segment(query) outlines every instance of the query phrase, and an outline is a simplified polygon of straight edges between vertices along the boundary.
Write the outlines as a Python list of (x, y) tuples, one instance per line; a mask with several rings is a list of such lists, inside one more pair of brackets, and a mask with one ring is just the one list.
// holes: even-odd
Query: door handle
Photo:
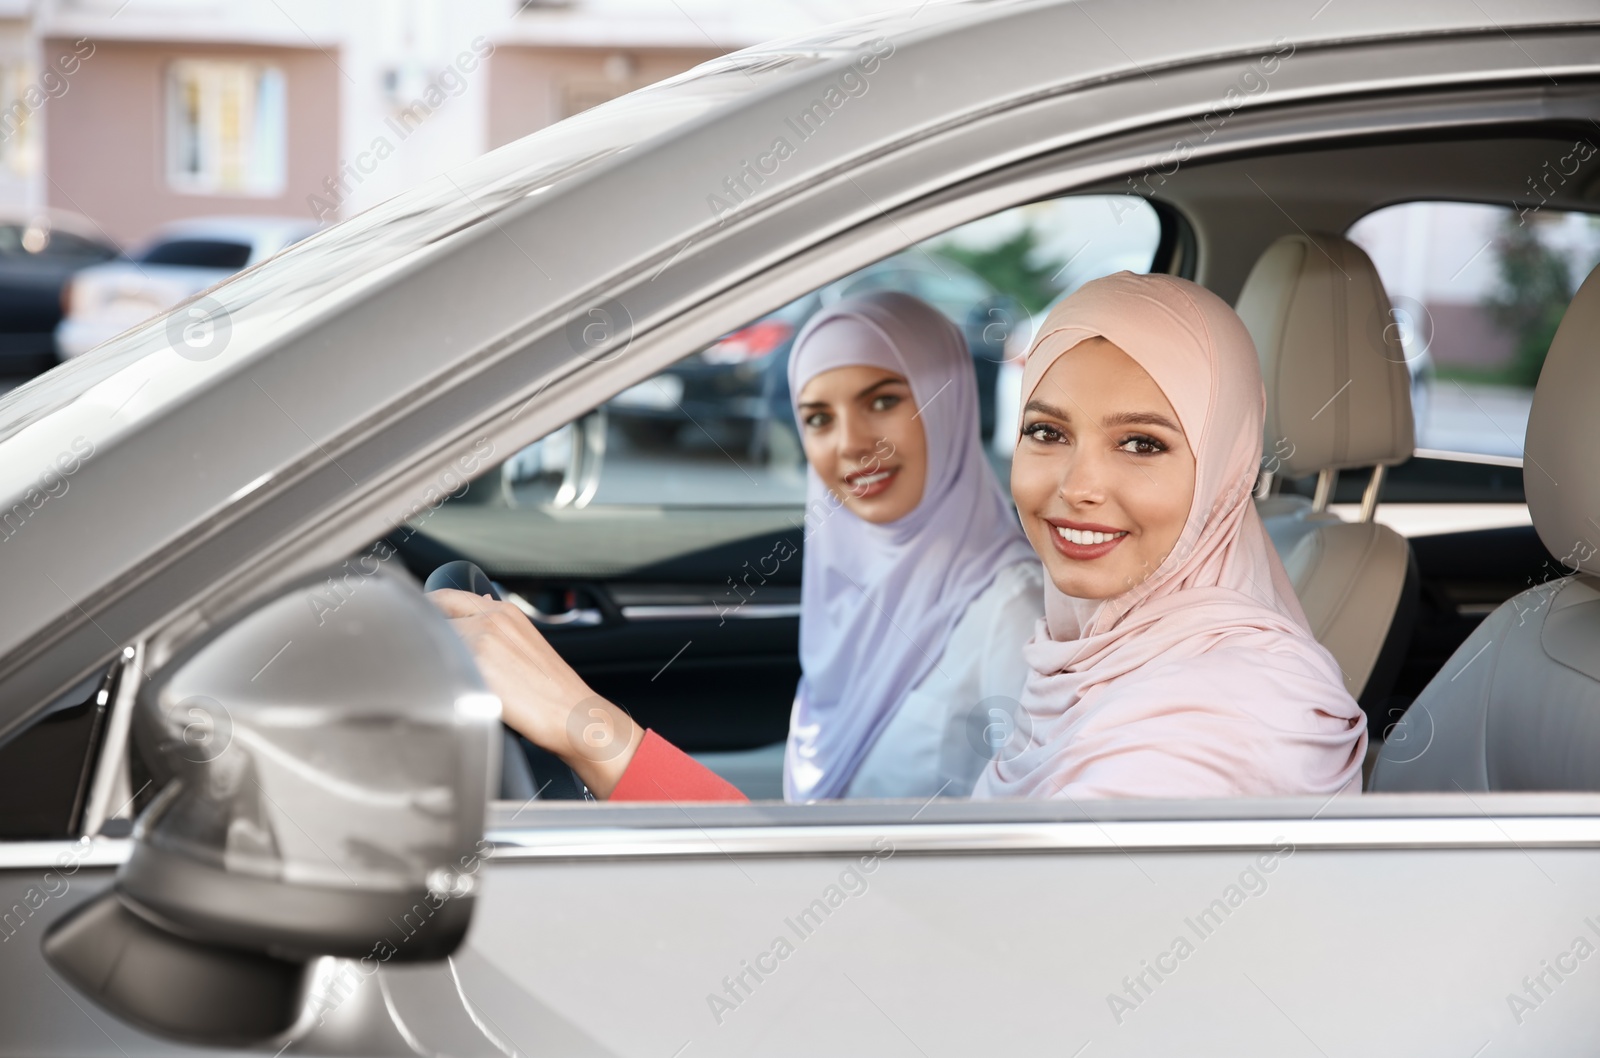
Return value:
[(605, 408), (601, 406), (574, 422), (571, 453), (565, 474), (551, 505), (558, 509), (568, 508), (581, 509), (587, 506), (598, 490), (601, 469), (606, 449), (607, 418)]
[(591, 607), (576, 607), (556, 613), (544, 612), (531, 602), (517, 593), (506, 591), (504, 597), (511, 602), (538, 626), (549, 628), (593, 627), (601, 625), (605, 619), (601, 609)]

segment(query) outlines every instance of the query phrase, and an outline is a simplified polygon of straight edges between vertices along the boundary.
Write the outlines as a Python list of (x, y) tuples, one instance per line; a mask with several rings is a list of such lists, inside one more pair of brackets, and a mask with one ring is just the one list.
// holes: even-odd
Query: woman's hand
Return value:
[(568, 764), (596, 797), (608, 798), (637, 750), (644, 733), (624, 711), (599, 696), (570, 668), (522, 612), (510, 603), (453, 589), (441, 589), (428, 593), (428, 599), (451, 619), (451, 624), (471, 652), (491, 690), (502, 700), (504, 721), (538, 746), (554, 753)]

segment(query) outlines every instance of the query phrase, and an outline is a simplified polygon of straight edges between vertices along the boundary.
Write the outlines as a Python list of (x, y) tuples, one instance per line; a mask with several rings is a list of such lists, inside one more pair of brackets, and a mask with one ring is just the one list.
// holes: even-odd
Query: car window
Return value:
[(1410, 371), (1419, 455), (1433, 452), (1519, 462), (1533, 390), (1554, 333), (1579, 283), (1600, 260), (1600, 216), (1554, 209), (1421, 200), (1382, 208), (1361, 218), (1346, 234), (1372, 257), (1388, 293)]
[(140, 263), (149, 264), (217, 269), (240, 270), (249, 261), (251, 244), (236, 241), (199, 239), (175, 239), (157, 243), (139, 257)]
[(979, 382), (981, 428), (1000, 474), (1007, 473), (1021, 366), (1014, 359), (1026, 350), (1036, 320), (1056, 301), (1092, 278), (1123, 269), (1148, 272), (1161, 237), (1161, 221), (1151, 205), (1137, 197), (1088, 195), (1031, 203), (963, 226), (853, 273), (730, 333), (613, 399), (582, 430), (603, 432), (604, 454), (588, 495), (573, 486), (575, 429), (568, 427), (517, 453), (502, 466), (500, 494), (512, 507), (623, 506), (785, 508), (803, 504), (806, 484), (803, 459), (791, 412), (786, 371), (792, 341), (812, 313), (842, 298), (877, 290), (900, 290), (927, 300), (963, 329)]

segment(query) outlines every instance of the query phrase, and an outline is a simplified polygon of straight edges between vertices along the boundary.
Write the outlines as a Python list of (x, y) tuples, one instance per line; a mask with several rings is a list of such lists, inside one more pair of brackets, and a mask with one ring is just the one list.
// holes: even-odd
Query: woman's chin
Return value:
[(1133, 585), (1128, 578), (1110, 570), (1092, 572), (1081, 568), (1064, 569), (1051, 562), (1047, 570), (1056, 588), (1064, 594), (1074, 598), (1094, 601), (1112, 598), (1130, 589)]
[(832, 490), (843, 506), (862, 520), (874, 525), (884, 525), (902, 518), (915, 508), (915, 502), (909, 502), (911, 490), (906, 488), (906, 482), (895, 480), (890, 482), (889, 488), (864, 497), (845, 490), (845, 486), (834, 486)]
[(897, 520), (910, 510), (903, 504), (890, 500), (886, 497), (881, 496), (865, 500), (853, 498), (846, 501), (846, 506), (861, 519), (875, 525), (884, 525)]

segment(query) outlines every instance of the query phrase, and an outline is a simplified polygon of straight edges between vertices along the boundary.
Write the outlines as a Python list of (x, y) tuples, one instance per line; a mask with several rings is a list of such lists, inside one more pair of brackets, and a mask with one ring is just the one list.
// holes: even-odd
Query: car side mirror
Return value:
[(112, 889), (56, 923), (44, 942), (45, 954), (58, 971), (113, 1014), (166, 1036), (210, 1044), (251, 1044), (290, 1034), (306, 1003), (307, 965), (323, 955), (377, 963), (444, 959), (458, 947), (469, 925), (482, 859), (486, 804), (498, 784), (500, 706), (447, 621), (415, 588), (376, 569), (370, 576), (351, 576), (347, 566), (331, 577), (300, 585), (181, 651), (141, 688), (133, 719), (134, 740), (158, 790), (135, 824), (133, 849)]

